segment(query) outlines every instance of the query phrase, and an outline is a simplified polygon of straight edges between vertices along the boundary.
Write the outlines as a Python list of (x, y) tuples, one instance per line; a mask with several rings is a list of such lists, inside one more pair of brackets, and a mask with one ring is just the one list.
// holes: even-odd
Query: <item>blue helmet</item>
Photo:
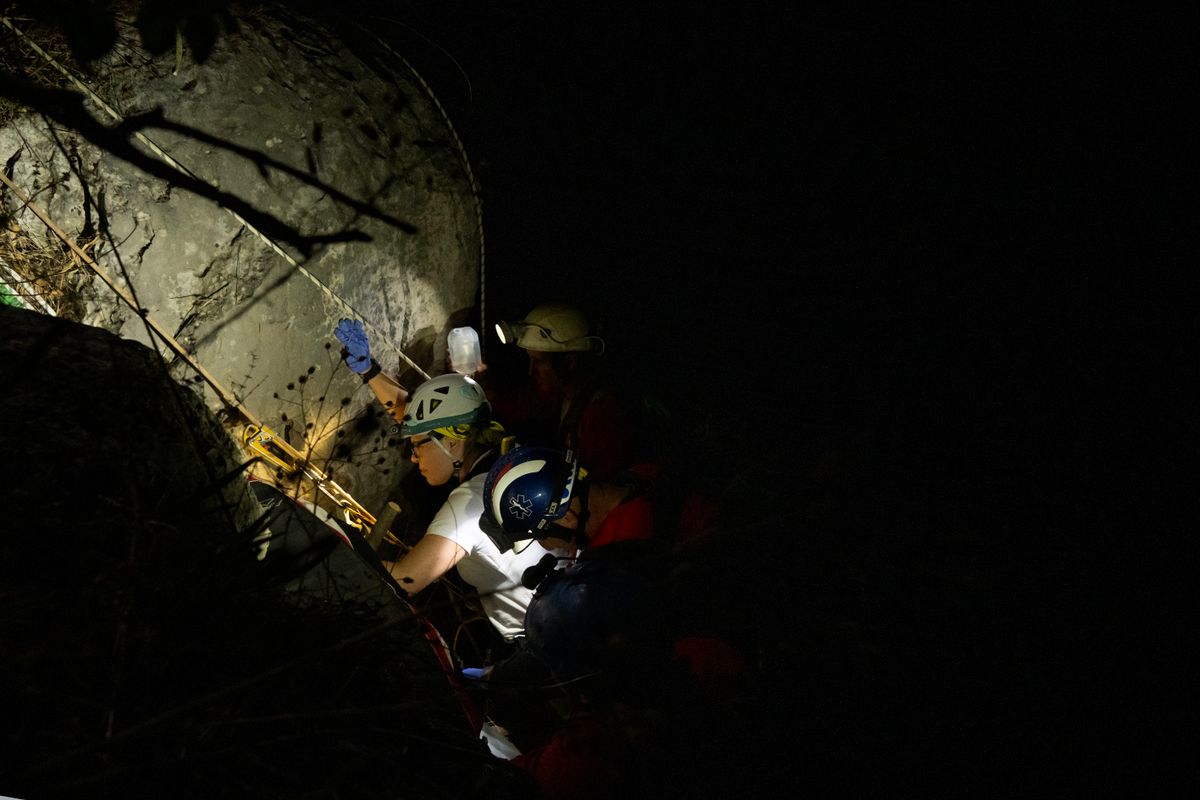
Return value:
[(527, 649), (544, 663), (560, 678), (575, 678), (598, 673), (607, 673), (613, 677), (648, 668), (661, 659), (668, 640), (663, 634), (662, 604), (653, 586), (642, 576), (609, 559), (584, 559), (567, 568), (554, 572), (541, 583), (527, 610), (525, 623)]
[(573, 451), (520, 445), (497, 460), (490, 470), (484, 484), (483, 500), (484, 508), (479, 524), (502, 552), (511, 549), (519, 553), (533, 540), (551, 536), (550, 525), (565, 516), (572, 498), (580, 488), (582, 474)]

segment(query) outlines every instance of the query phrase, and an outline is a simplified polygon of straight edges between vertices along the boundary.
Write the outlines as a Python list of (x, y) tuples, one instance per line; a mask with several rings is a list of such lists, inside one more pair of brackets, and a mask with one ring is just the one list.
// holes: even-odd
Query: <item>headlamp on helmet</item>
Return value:
[(575, 308), (559, 304), (545, 304), (532, 309), (522, 322), (497, 322), (496, 329), (500, 341), (505, 344), (515, 344), (523, 349), (544, 352), (590, 352), (603, 353), (606, 344), (600, 337), (592, 334), (591, 328), (583, 314)]

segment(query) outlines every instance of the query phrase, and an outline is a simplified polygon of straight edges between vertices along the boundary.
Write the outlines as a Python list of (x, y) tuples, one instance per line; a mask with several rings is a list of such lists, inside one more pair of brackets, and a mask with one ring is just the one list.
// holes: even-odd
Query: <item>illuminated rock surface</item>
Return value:
[[(313, 568), (299, 590), (293, 575), (257, 560), (248, 529), (262, 511), (250, 500), (222, 426), (189, 389), (173, 383), (152, 351), (99, 329), (3, 306), (0, 310), (0, 404), (6, 519), (0, 542), (0, 576), (5, 612), (0, 618), (0, 671), (6, 676), (0, 689), (0, 793), (15, 796), (262, 796), (267, 787), (284, 795), (352, 787), (363, 796), (511, 795), (499, 785), (488, 791), (488, 770), (446, 679), (408, 609), (382, 586), (333, 584), (354, 570), (347, 547)], [(359, 753), (329, 770), (336, 747)]]
[[(113, 277), (126, 273), (140, 304), (256, 415), (279, 432), (291, 427), (294, 445), (327, 433), (316, 453), (324, 458), (340, 443), (356, 464), (339, 479), (367, 507), (379, 508), (399, 476), (401, 460), (374, 423), (352, 426), (337, 440), (335, 426), (374, 411), (371, 395), (341, 366), (332, 332), (339, 317), (358, 316), (371, 324), (377, 359), (413, 386), (422, 379), (401, 360), (397, 347), (431, 375), (443, 372), (446, 332), (455, 325), (480, 323), (468, 315), (476, 300), (481, 250), (477, 204), (457, 141), (431, 95), (401, 57), (368, 32), (354, 28), (351, 41), (290, 13), (258, 10), (238, 16), (238, 30), (221, 35), (203, 65), (185, 51), (177, 71), (174, 52), (155, 58), (143, 52), (129, 19), (118, 24), (119, 45), (81, 77), (128, 125), (114, 132), (115, 120), (92, 100), (56, 115), (51, 126), (41, 114), (19, 116), (0, 132), (0, 153), (14, 165), (13, 179), (40, 202), (59, 226), (85, 243), (103, 234), (92, 252)], [(147, 342), (146, 328), (109, 288), (79, 272), (72, 281), (81, 321)], [(41, 223), (9, 196), (5, 200), (22, 230), (42, 244), (57, 245)], [(175, 173), (136, 134), (144, 135), (196, 179)], [(267, 237), (329, 289), (325, 291), (267, 242)], [(54, 51), (44, 31), (30, 27), (28, 35)], [(56, 73), (40, 63), (41, 86)], [(263, 237), (244, 225), (229, 209), (253, 223)], [(190, 377), (188, 369), (176, 364), (177, 377)]]

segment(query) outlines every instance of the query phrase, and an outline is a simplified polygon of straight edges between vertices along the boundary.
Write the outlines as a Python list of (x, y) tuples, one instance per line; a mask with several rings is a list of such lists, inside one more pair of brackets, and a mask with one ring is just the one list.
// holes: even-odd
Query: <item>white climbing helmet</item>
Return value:
[(491, 407), (480, 385), (470, 377), (457, 373), (450, 373), (432, 379), (422, 384), (414, 391), (407, 404), (401, 427), (401, 436), (408, 437), (445, 427), (486, 422), (490, 419)]
[(550, 303), (537, 306), (528, 313), (523, 321), (513, 323), (503, 322), (496, 325), (501, 343), (514, 343), (522, 349), (545, 352), (604, 352), (605, 344), (601, 338), (592, 334), (586, 318), (578, 309), (564, 304)]

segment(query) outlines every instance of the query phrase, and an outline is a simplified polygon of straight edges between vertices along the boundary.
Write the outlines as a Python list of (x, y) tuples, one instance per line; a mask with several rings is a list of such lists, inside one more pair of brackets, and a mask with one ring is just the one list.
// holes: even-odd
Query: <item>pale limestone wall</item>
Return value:
[[(201, 66), (185, 57), (176, 75), (174, 54), (156, 58), (137, 52), (133, 34), (86, 78), (103, 99), (127, 119), (159, 109), (170, 127), (147, 127), (141, 131), (194, 175), (309, 238), (353, 230), (365, 240), (317, 244), (307, 256), (295, 245), (280, 245), (379, 332), (372, 337), (379, 361), (397, 373), (403, 365), (397, 347), (432, 375), (444, 371), (445, 335), (452, 325), (480, 323), (466, 316), (476, 299), (481, 248), (478, 209), (454, 136), (430, 96), (401, 60), (365, 34), (352, 43), (339, 42), (329, 31), (288, 14), (259, 12), (239, 19), (239, 32), (221, 37), (211, 58)], [(301, 420), (320, 430), (374, 411), (372, 395), (340, 365), (332, 328), (349, 312), (215, 201), (159, 178), (37, 115), (29, 115), (0, 130), (0, 157), (16, 160), (13, 176), (69, 233), (78, 234), (97, 215), (85, 212), (85, 193), (104, 206), (112, 236), (97, 251), (97, 260), (111, 275), (126, 270), (142, 305), (259, 418), (278, 431)], [(353, 458), (338, 470), (339, 480), (369, 509), (378, 510), (403, 468), (395, 448), (386, 447), (387, 429), (343, 427)], [(92, 280), (83, 321), (147, 343), (145, 327), (106, 287)], [(27, 210), (17, 220), (34, 237), (49, 235)], [(107, 127), (116, 123), (90, 101), (86, 108)], [(421, 379), (409, 369), (404, 377), (410, 388)], [(330, 434), (319, 448), (326, 453), (336, 440)]]

